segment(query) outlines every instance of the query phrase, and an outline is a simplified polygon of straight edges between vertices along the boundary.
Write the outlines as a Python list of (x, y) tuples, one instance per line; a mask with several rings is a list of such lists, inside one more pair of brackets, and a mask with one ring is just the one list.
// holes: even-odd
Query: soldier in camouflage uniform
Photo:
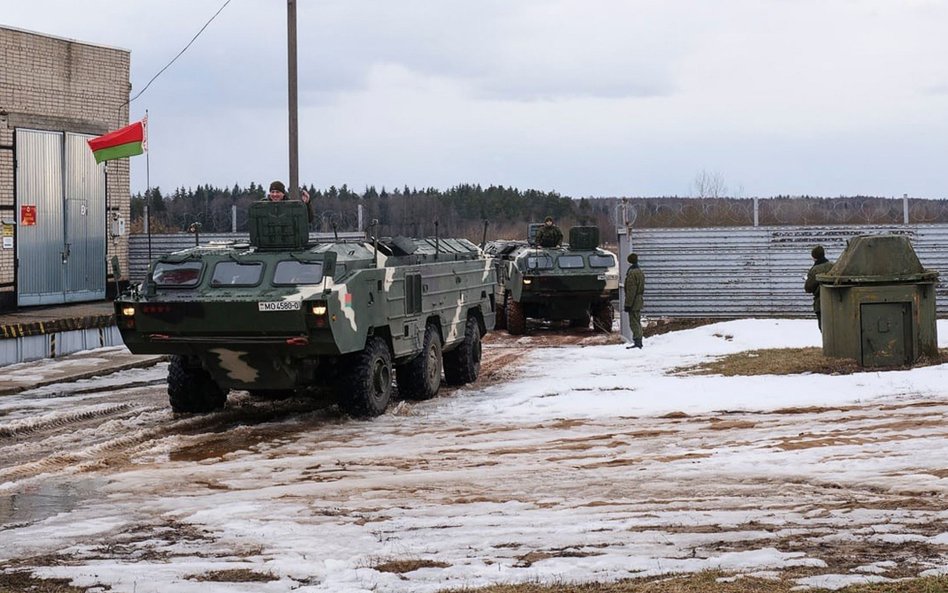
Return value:
[(826, 258), (824, 248), (820, 245), (818, 245), (811, 250), (811, 255), (814, 261), (814, 265), (808, 271), (804, 287), (805, 291), (813, 294), (813, 307), (818, 323), (818, 327), (822, 332), (821, 321), (820, 288), (820, 284), (816, 277), (819, 274), (827, 273), (832, 268), (834, 264)]
[(552, 217), (547, 216), (542, 227), (537, 230), (535, 238), (536, 244), (542, 247), (556, 247), (562, 244), (563, 235), (559, 228), (554, 223)]
[(628, 348), (642, 348), (643, 333), (641, 323), (641, 311), (644, 302), (645, 278), (644, 274), (638, 266), (638, 258), (636, 253), (630, 253), (627, 258), (629, 265), (624, 284), (625, 298), (624, 307), (628, 315), (634, 343)]

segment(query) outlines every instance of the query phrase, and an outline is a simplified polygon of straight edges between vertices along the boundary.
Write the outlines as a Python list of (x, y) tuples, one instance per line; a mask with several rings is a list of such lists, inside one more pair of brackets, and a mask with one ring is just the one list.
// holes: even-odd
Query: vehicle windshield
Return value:
[(557, 261), (558, 266), (562, 269), (568, 269), (583, 268), (584, 264), (583, 255), (563, 255), (558, 258)]
[(159, 261), (155, 266), (152, 273), (152, 279), (158, 286), (189, 287), (196, 286), (200, 280), (203, 263), (199, 261), (191, 261), (176, 263)]
[(543, 254), (537, 255), (529, 255), (526, 259), (526, 266), (528, 270), (539, 269), (551, 269), (553, 266), (553, 259), (549, 255)]
[(604, 255), (594, 254), (589, 256), (589, 263), (591, 267), (598, 268), (606, 268), (615, 266), (615, 258), (611, 255)]
[(263, 269), (263, 262), (256, 262), (242, 263), (231, 261), (221, 261), (215, 267), (211, 281), (211, 285), (216, 287), (223, 286), (252, 286), (258, 284), (262, 275)]
[(322, 261), (304, 262), (294, 260), (290, 261), (282, 261), (277, 264), (274, 274), (273, 283), (278, 284), (302, 285), (309, 284), (317, 284), (321, 282), (323, 277), (323, 265)]

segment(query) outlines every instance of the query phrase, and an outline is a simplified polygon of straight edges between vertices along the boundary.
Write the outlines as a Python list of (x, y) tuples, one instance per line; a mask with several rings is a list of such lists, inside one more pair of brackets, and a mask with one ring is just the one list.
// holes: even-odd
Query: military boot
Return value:
[(641, 349), (643, 347), (641, 339), (634, 339), (632, 344), (626, 346), (626, 349), (630, 349), (637, 348)]

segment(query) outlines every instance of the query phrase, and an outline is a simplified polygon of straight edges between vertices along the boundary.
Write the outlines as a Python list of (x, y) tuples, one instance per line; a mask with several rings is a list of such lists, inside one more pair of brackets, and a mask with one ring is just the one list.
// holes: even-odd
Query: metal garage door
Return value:
[(91, 136), (67, 133), (17, 129), (15, 137), (17, 236), (17, 305), (24, 306), (105, 299), (105, 182), (104, 167), (96, 165), (85, 141)]

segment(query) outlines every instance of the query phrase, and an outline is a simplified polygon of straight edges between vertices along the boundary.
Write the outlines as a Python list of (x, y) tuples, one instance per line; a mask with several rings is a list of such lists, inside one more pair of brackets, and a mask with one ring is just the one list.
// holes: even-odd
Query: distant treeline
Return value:
[[(489, 221), (488, 238), (517, 238), (525, 236), (526, 225), (551, 215), (564, 230), (576, 224), (598, 225), (607, 241), (621, 216), (616, 216), (620, 205), (625, 203), (628, 219), (638, 228), (732, 226), (748, 226), (754, 223), (754, 199), (744, 198), (700, 198), (678, 197), (618, 198), (572, 198), (558, 193), (510, 187), (463, 184), (445, 190), (403, 187), (390, 190), (367, 187), (361, 194), (345, 186), (324, 189), (308, 188), (316, 215), (312, 228), (319, 231), (352, 231), (358, 228), (358, 205), (362, 204), (364, 225), (377, 218), (379, 235), (433, 236), (436, 232), (443, 237), (466, 237), (478, 243), (482, 237), (484, 220)], [(132, 232), (144, 232), (144, 205), (148, 203), (151, 233), (183, 232), (194, 222), (200, 223), (202, 232), (230, 232), (236, 211), (236, 230), (246, 232), (248, 204), (265, 198), (266, 187), (252, 183), (247, 187), (220, 188), (205, 184), (194, 189), (179, 188), (167, 196), (157, 187), (146, 193), (132, 196)], [(758, 200), (757, 218), (760, 225), (808, 225), (897, 224), (903, 222), (904, 200), (865, 196), (826, 198), (806, 196), (778, 196)], [(910, 223), (948, 223), (948, 200), (908, 199)]]
[[(322, 190), (308, 187), (315, 213), (312, 230), (331, 232), (335, 223), (338, 231), (355, 231), (358, 226), (358, 205), (362, 205), (364, 226), (374, 219), (379, 221), (378, 235), (434, 236), (436, 232), (442, 237), (465, 237), (478, 242), (482, 239), (484, 222), (488, 220), (488, 239), (525, 237), (527, 223), (540, 221), (551, 215), (564, 228), (577, 224), (594, 224), (605, 230), (614, 227), (614, 200), (584, 199), (574, 200), (556, 193), (533, 190), (521, 190), (511, 187), (462, 184), (443, 191), (433, 188), (420, 189), (407, 187), (391, 190), (368, 187), (361, 193), (353, 191), (345, 185)], [(201, 223), (201, 232), (228, 232), (232, 230), (234, 206), (236, 206), (236, 229), (246, 232), (248, 205), (265, 197), (266, 187), (252, 183), (247, 187), (219, 188), (207, 185), (192, 189), (179, 188), (169, 195), (163, 194), (159, 187), (132, 197), (132, 232), (144, 232), (144, 206), (148, 204), (151, 233), (182, 232), (195, 222)]]

